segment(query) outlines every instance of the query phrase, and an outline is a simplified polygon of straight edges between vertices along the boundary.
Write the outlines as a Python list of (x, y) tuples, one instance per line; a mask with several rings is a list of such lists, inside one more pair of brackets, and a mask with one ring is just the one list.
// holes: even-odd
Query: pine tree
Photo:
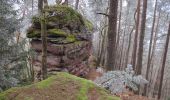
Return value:
[(116, 46), (116, 42), (117, 26), (117, 14), (118, 4), (118, 0), (110, 0), (110, 6), (109, 19), (109, 23), (108, 34), (108, 38), (107, 53), (107, 62), (106, 67), (107, 65), (107, 70), (114, 70), (115, 68), (114, 69), (115, 62)]
[(159, 87), (158, 94), (158, 100), (162, 99), (161, 98), (162, 89), (163, 85), (163, 80), (164, 76), (165, 66), (167, 58), (168, 49), (170, 38), (170, 21), (169, 23), (169, 27), (167, 36), (166, 41), (165, 47), (163, 55), (163, 60), (161, 68), (161, 74)]
[(12, 7), (13, 3), (11, 0), (0, 0), (0, 48), (1, 46), (0, 53), (0, 90), (3, 90), (15, 85), (20, 81), (23, 79), (23, 74), (25, 74), (23, 71), (23, 69), (27, 67), (27, 53), (24, 48), (25, 48), (25, 41), (19, 42), (17, 43), (14, 39), (15, 34), (13, 33), (17, 30), (19, 30), (19, 21), (17, 18), (15, 9), (14, 11)]
[(142, 69), (143, 57), (143, 49), (144, 39), (145, 33), (146, 19), (147, 5), (147, 0), (143, 0), (143, 6), (142, 15), (141, 26), (139, 39), (139, 43), (138, 47), (139, 45), (138, 53), (137, 66), (136, 71), (137, 69), (137, 74), (141, 74)]

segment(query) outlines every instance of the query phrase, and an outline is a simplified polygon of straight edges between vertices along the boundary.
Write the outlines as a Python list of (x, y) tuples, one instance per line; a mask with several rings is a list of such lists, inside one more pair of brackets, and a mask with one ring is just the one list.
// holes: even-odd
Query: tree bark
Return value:
[[(124, 48), (125, 41), (124, 43), (125, 39), (125, 31), (127, 27), (127, 25), (125, 25), (125, 29), (123, 33), (122, 43), (120, 51), (120, 59), (119, 66), (119, 70), (121, 70), (123, 61)], [(127, 23), (127, 22), (126, 21), (126, 23)]]
[(62, 1), (63, 0), (56, 0), (56, 4), (59, 5)]
[[(157, 94), (158, 93), (159, 84), (160, 84), (160, 77), (161, 77), (161, 67), (159, 67), (157, 72), (155, 71), (155, 72), (154, 71), (152, 76), (155, 76), (157, 78), (150, 83), (156, 82), (153, 87), (154, 87), (154, 90), (152, 94), (153, 97), (155, 97)], [(166, 22), (168, 19), (169, 18), (169, 14), (167, 14), (166, 19), (163, 25), (166, 25)], [(161, 14), (163, 13), (159, 12), (159, 19), (161, 17)], [(160, 36), (156, 38), (157, 41), (160, 38)], [(163, 57), (161, 58), (161, 61), (163, 61)], [(157, 58), (157, 57), (154, 57)], [(158, 24), (157, 25), (158, 25)], [(157, 30), (158, 31), (158, 30)], [(158, 34), (158, 33), (157, 33)], [(163, 56), (163, 55), (162, 55)]]
[[(45, 6), (46, 8), (48, 4), (47, 5), (47, 1), (44, 0), (39, 0), (38, 3), (39, 7), (38, 5), (39, 9), (38, 7), (42, 20), (41, 18), (41, 32), (42, 46), (42, 57), (41, 62), (42, 60), (41, 65), (42, 63), (41, 68), (41, 79), (46, 79), (47, 77), (47, 57), (46, 59), (47, 55), (47, 39), (46, 24), (46, 16), (44, 11), (43, 10)], [(43, 3), (44, 3), (44, 7), (43, 7)], [(42, 1), (46, 1), (44, 2)]]
[(136, 21), (135, 20), (136, 24), (135, 22), (136, 26), (135, 24), (136, 27), (135, 32), (134, 43), (133, 48), (132, 59), (131, 63), (133, 67), (134, 70), (136, 70), (136, 63), (137, 49), (137, 45), (138, 41), (136, 40), (138, 40), (139, 28), (140, 14), (140, 7), (141, 3), (140, 5), (141, 0), (138, 0), (137, 9), (137, 18), (135, 19)]
[(34, 0), (32, 0), (32, 15), (33, 17), (34, 5)]
[(161, 68), (161, 74), (159, 87), (158, 94), (158, 100), (162, 99), (161, 98), (162, 86), (163, 84), (164, 72), (166, 61), (168, 49), (170, 37), (170, 21), (169, 23), (169, 27), (166, 41), (164, 52), (163, 56), (163, 60)]
[(38, 14), (40, 15), (42, 13), (43, 7), (43, 0), (38, 0)]
[[(149, 74), (151, 62), (151, 53), (153, 49), (152, 47), (153, 43), (153, 39), (154, 35), (153, 37), (154, 33), (155, 26), (156, 16), (157, 2), (157, 0), (155, 2), (155, 6), (153, 20), (152, 27), (150, 39), (149, 47), (148, 60), (147, 65), (146, 76), (146, 80), (150, 80), (147, 78), (149, 78)], [(146, 96), (147, 92), (148, 85), (149, 84), (145, 85), (144, 90), (144, 96)]]
[(68, 0), (66, 0), (61, 4), (64, 5), (68, 6)]
[(116, 47), (115, 49), (116, 45), (116, 41), (117, 25), (117, 14), (118, 4), (118, 0), (110, 0), (110, 4), (109, 19), (109, 24), (108, 33), (108, 37), (107, 52), (107, 62), (106, 67), (107, 65), (107, 70), (114, 70), (114, 68), (116, 57), (115, 59)]
[(129, 59), (128, 61), (129, 55), (131, 44), (132, 33), (133, 33), (135, 27), (133, 27), (130, 33), (128, 43), (128, 48), (126, 54), (126, 60), (125, 65), (128, 65), (128, 63)]
[(44, 0), (44, 3), (47, 7), (48, 5), (48, 0)]
[(75, 9), (77, 10), (79, 6), (79, 0), (76, 0)]
[(122, 0), (120, 0), (119, 5), (119, 16), (118, 20), (119, 20), (117, 33), (116, 42), (116, 58), (117, 58), (115, 62), (115, 66), (116, 66), (118, 70), (119, 68), (119, 64), (118, 66), (119, 62), (119, 58), (118, 60), (119, 56), (119, 44), (120, 40), (121, 26), (122, 12)]
[(159, 25), (160, 15), (161, 14), (160, 11), (157, 19), (157, 23), (155, 27), (155, 31), (153, 45), (152, 46), (153, 50), (152, 48), (151, 59), (150, 58), (151, 62), (150, 60), (151, 64), (150, 67), (151, 65), (150, 71), (151, 69), (150, 73), (150, 77), (151, 77), (149, 80), (149, 85), (147, 89), (147, 90), (149, 94), (152, 89), (153, 88), (155, 87), (150, 85), (153, 84), (153, 79), (152, 78), (154, 69), (153, 71), (154, 62), (153, 64), (153, 62), (155, 57), (155, 53), (156, 49), (155, 51), (157, 43), (157, 38)]
[(137, 65), (137, 69), (136, 70), (138, 75), (142, 74), (141, 73), (142, 68), (143, 56), (143, 46), (145, 33), (146, 19), (147, 5), (147, 0), (143, 0), (143, 9), (142, 14), (141, 27), (140, 31), (141, 31), (140, 35), (139, 39), (140, 38), (138, 46), (139, 46), (138, 53)]

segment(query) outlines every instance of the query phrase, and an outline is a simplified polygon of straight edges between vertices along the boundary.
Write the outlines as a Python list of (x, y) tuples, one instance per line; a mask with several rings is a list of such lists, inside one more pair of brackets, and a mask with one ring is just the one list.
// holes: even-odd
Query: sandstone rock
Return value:
[[(54, 71), (67, 71), (70, 73), (75, 75), (84, 77), (88, 73), (90, 68), (89, 65), (88, 61), (89, 57), (91, 54), (91, 49), (92, 45), (91, 40), (93, 27), (90, 21), (89, 21), (76, 11), (69, 7), (63, 6), (59, 5), (61, 6), (51, 6), (47, 9), (44, 10), (47, 12), (46, 20), (47, 22), (47, 42), (48, 40), (47, 48), (47, 53), (48, 51), (47, 58), (47, 64), (48, 70), (49, 72)], [(36, 16), (32, 18), (32, 26), (28, 29), (27, 33), (27, 37), (32, 39), (31, 40), (31, 47), (36, 53), (34, 60), (34, 66), (36, 78), (39, 77), (41, 66), (41, 55), (42, 47), (41, 38), (41, 34), (40, 17)]]

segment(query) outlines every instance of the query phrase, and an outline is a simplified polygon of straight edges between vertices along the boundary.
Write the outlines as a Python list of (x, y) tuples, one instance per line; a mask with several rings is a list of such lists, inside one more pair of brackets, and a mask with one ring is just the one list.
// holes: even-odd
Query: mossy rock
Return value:
[(75, 76), (65, 73), (60, 72), (55, 75), (52, 76), (47, 79), (35, 84), (23, 87), (13, 88), (1, 93), (0, 94), (0, 100), (119, 100), (121, 99), (117, 97), (112, 95), (107, 91), (102, 88), (98, 87), (90, 81), (89, 81), (85, 79), (79, 78)]
[(93, 25), (89, 20), (85, 19), (84, 18), (86, 28), (90, 31), (93, 31), (94, 28)]
[[(70, 34), (68, 34), (62, 30), (60, 29), (50, 29), (48, 30), (47, 31), (47, 35), (48, 37), (52, 36), (61, 37), (66, 37)], [(29, 30), (28, 28), (27, 37), (30, 38), (37, 37), (41, 37), (41, 30), (32, 28), (30, 28)]]
[[(47, 32), (47, 40), (50, 42), (57, 44), (64, 44), (73, 43), (77, 41), (78, 41), (75, 36), (76, 35), (70, 34), (68, 34), (62, 30), (58, 29), (49, 29)], [(30, 29), (27, 34), (28, 39), (29, 38), (32, 38), (37, 39), (41, 37), (41, 30), (31, 29)]]
[[(78, 34), (82, 33), (80, 34), (86, 33), (93, 30), (93, 25), (90, 21), (85, 18), (79, 13), (75, 10), (70, 7), (61, 5), (56, 5), (58, 6), (50, 6), (44, 10), (46, 13), (46, 19), (47, 31), (50, 30), (58, 30), (66, 32), (68, 34), (78, 33)], [(36, 31), (34, 30), (40, 30), (41, 28), (41, 17), (39, 16), (34, 16), (32, 19), (32, 27), (30, 28), (34, 29), (31, 33), (29, 28), (28, 30), (27, 35), (28, 38), (33, 38), (34, 36), (36, 37), (38, 35)], [(69, 33), (68, 31), (69, 29)]]

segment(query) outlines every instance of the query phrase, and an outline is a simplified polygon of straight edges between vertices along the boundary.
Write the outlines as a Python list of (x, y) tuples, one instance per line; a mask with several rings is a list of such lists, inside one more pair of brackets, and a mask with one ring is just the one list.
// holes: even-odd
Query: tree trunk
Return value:
[[(129, 12), (131, 4), (129, 0), (127, 0), (127, 4), (128, 2), (127, 7), (126, 13), (125, 24), (124, 33), (123, 40), (122, 53), (121, 57), (122, 59), (120, 63), (121, 68), (119, 69), (122, 70), (126, 67), (125, 63), (126, 65), (126, 55), (127, 53), (126, 50), (127, 52), (126, 47), (127, 47), (126, 44), (127, 46), (126, 42), (127, 44), (126, 36), (129, 31), (130, 27), (130, 24), (128, 23), (128, 19), (130, 11)], [(132, 30), (130, 33), (131, 36), (131, 32), (133, 32)], [(129, 46), (131, 45), (129, 44), (128, 44)], [(129, 42), (129, 41), (128, 40), (128, 42)]]
[(134, 32), (134, 27), (133, 27), (130, 33), (130, 34), (128, 42), (128, 48), (126, 54), (126, 60), (125, 65), (127, 66), (128, 65), (128, 61), (130, 60), (128, 60), (130, 49), (131, 45), (131, 41), (133, 30)]
[(62, 1), (63, 0), (56, 0), (56, 4), (59, 5)]
[[(41, 62), (42, 60), (41, 64), (42, 62), (41, 68), (42, 66), (41, 71), (41, 79), (46, 79), (47, 77), (47, 57), (46, 59), (47, 55), (47, 34), (46, 29), (47, 31), (46, 26), (46, 16), (44, 11), (43, 11), (43, 2), (42, 1), (44, 0), (39, 0), (40, 3), (42, 3), (38, 5), (42, 5), (38, 7), (42, 7), (42, 8), (39, 8), (41, 11), (40, 15), (41, 13), (41, 19), (42, 17), (41, 22), (41, 32), (42, 46), (42, 57)], [(44, 6), (46, 7), (47, 6), (47, 2), (44, 2)]]
[(154, 62), (153, 64), (155, 53), (156, 49), (155, 51), (157, 43), (157, 38), (159, 25), (160, 15), (161, 14), (160, 11), (157, 19), (157, 22), (155, 28), (154, 41), (153, 40), (152, 51), (150, 60), (152, 61), (150, 61), (151, 63), (150, 67), (151, 65), (150, 71), (151, 69), (150, 73), (150, 77), (151, 77), (149, 80), (149, 85), (147, 89), (147, 90), (149, 94), (152, 89), (152, 87), (154, 88), (154, 86), (152, 86), (150, 85), (153, 84), (153, 79), (152, 78), (153, 74), (153, 70)]
[(127, 25), (125, 25), (125, 29), (123, 33), (122, 43), (120, 51), (120, 61), (118, 65), (119, 65), (119, 70), (121, 70), (122, 66), (123, 59), (124, 49), (124, 45), (125, 41), (124, 43), (125, 39), (125, 32)]
[(121, 26), (122, 12), (122, 0), (120, 0), (119, 4), (120, 2), (119, 7), (119, 19), (117, 20), (119, 20), (117, 33), (116, 44), (116, 58), (117, 58), (115, 62), (115, 66), (116, 66), (118, 70), (119, 68), (119, 64), (118, 66), (119, 62), (119, 58), (118, 60), (119, 56), (119, 41), (120, 43), (119, 39), (120, 40)]
[(137, 46), (138, 40), (137, 42), (138, 38), (139, 28), (140, 14), (140, 7), (141, 3), (140, 5), (141, 0), (138, 0), (137, 9), (137, 19), (135, 19), (136, 21), (135, 20), (136, 24), (135, 22), (136, 26), (135, 24), (136, 27), (135, 32), (134, 43), (133, 48), (132, 59), (131, 63), (133, 67), (134, 70), (136, 70), (136, 60), (137, 50)]
[(75, 9), (77, 10), (79, 6), (79, 0), (76, 0)]
[(66, 0), (61, 4), (64, 5), (68, 6), (68, 0)]
[(118, 4), (118, 0), (110, 0), (110, 4), (109, 19), (109, 24), (108, 33), (108, 37), (107, 52), (107, 62), (106, 67), (107, 65), (107, 70), (114, 70), (115, 60), (116, 60), (115, 55), (116, 51), (115, 46), (116, 48), (116, 41), (117, 25), (117, 14)]
[[(121, 28), (121, 24), (122, 12), (122, 0), (120, 0), (120, 5), (119, 3), (120, 7), (119, 10), (120, 8), (119, 15), (119, 19), (118, 28), (117, 35), (118, 33), (117, 37), (116, 42), (116, 47), (118, 47), (119, 45), (120, 34)], [(117, 49), (118, 48), (116, 48), (116, 49)]]
[[(157, 2), (157, 0), (155, 2), (155, 6), (153, 20), (152, 27), (150, 39), (149, 47), (148, 60), (147, 65), (146, 76), (146, 80), (150, 80), (147, 78), (149, 78), (149, 74), (151, 62), (151, 52), (153, 49), (152, 47), (153, 43), (153, 39), (154, 35), (153, 37), (154, 33), (155, 26), (156, 16)], [(147, 91), (148, 85), (145, 85), (144, 92), (145, 97), (147, 93)]]
[(142, 15), (141, 26), (141, 30), (139, 31), (141, 31), (139, 39), (140, 39), (139, 42), (138, 56), (137, 63), (137, 68), (136, 71), (137, 69), (137, 74), (140, 75), (142, 70), (143, 55), (143, 45), (145, 33), (146, 19), (147, 5), (147, 0), (143, 0), (143, 8)]
[[(155, 84), (154, 84), (154, 91), (153, 94), (152, 94), (154, 98), (157, 95), (158, 89), (159, 88), (159, 84), (160, 84), (160, 77), (161, 77), (161, 67), (159, 67), (157, 72), (155, 71), (152, 76), (155, 76), (156, 77), (156, 79), (152, 81), (155, 81)], [(166, 25), (166, 22), (168, 20), (169, 17), (169, 14), (167, 14), (166, 19), (163, 25)], [(161, 17), (161, 14), (163, 13), (159, 12), (159, 19)], [(161, 61), (163, 61), (163, 57), (161, 58)], [(157, 57), (155, 57), (156, 59)], [(158, 36), (157, 39), (158, 39)], [(163, 55), (162, 55), (163, 56)]]
[(170, 36), (170, 21), (169, 23), (169, 27), (166, 41), (164, 52), (163, 56), (163, 60), (161, 68), (161, 74), (159, 87), (158, 94), (158, 100), (160, 100), (161, 96), (162, 86), (163, 84), (164, 72), (166, 61), (168, 49)]
[(38, 0), (38, 14), (40, 15), (42, 13), (43, 7), (43, 0)]
[(44, 3), (47, 7), (48, 5), (48, 0), (44, 0)]
[(34, 0), (32, 0), (32, 15), (33, 17), (34, 5)]

